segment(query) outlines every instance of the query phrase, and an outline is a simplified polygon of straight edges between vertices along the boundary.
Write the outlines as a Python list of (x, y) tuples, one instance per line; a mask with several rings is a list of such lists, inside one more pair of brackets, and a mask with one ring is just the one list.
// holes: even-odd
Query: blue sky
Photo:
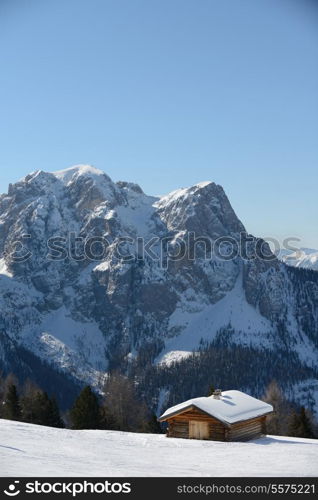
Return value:
[(8, 184), (37, 169), (54, 171), (79, 163), (89, 163), (105, 171), (115, 180), (137, 181), (148, 194), (160, 194), (204, 180), (212, 180), (223, 185), (235, 210), (250, 232), (258, 236), (299, 237), (303, 246), (318, 247), (317, 215), (318, 163), (318, 4), (312, 0), (46, 0), (0, 0), (0, 192), (6, 191)]

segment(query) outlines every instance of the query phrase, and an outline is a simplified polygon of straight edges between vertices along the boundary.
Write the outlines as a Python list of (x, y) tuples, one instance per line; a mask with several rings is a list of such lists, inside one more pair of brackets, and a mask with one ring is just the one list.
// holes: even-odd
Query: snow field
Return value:
[(115, 431), (86, 430), (78, 431), (52, 428), (4, 420), (0, 420), (0, 476), (40, 476), (85, 477), (90, 476), (123, 477), (146, 476), (150, 477), (167, 476), (200, 477), (246, 477), (250, 476), (277, 477), (313, 477), (317, 475), (318, 457), (318, 441), (294, 438), (269, 436), (253, 441), (242, 443), (228, 443), (168, 438), (164, 435), (138, 434)]

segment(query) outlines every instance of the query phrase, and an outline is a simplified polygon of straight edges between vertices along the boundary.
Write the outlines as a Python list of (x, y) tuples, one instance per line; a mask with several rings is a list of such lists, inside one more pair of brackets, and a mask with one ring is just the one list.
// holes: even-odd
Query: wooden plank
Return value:
[(253, 428), (237, 431), (230, 431), (229, 434), (231, 436), (238, 436), (242, 434), (251, 433), (262, 433), (262, 429), (258, 427), (257, 428)]
[(232, 428), (231, 427), (230, 432), (236, 432), (245, 431), (251, 429), (262, 429), (262, 425), (261, 423), (257, 423), (259, 424), (248, 425), (244, 427), (236, 428)]
[(229, 437), (232, 439), (235, 439), (240, 437), (249, 435), (262, 434), (261, 430), (257, 429), (253, 430), (251, 430), (243, 432), (237, 433), (229, 433)]
[(236, 423), (232, 425), (227, 434), (227, 441), (246, 441), (252, 439), (258, 438), (262, 435), (263, 423), (266, 417), (262, 416), (258, 417), (245, 421)]
[(249, 430), (258, 429), (262, 429), (262, 427), (261, 423), (257, 423), (259, 424), (250, 425), (244, 426), (246, 427), (236, 428), (232, 428), (231, 427), (230, 432), (235, 433), (243, 432)]
[(192, 413), (188, 415), (187, 414), (187, 419), (185, 419), (185, 415), (176, 416), (175, 415), (174, 420), (179, 421), (185, 421), (193, 420), (205, 422), (208, 422), (216, 426), (216, 427), (223, 428), (225, 427), (224, 424), (223, 424), (218, 421), (208, 417), (195, 414), (196, 413)]
[(183, 418), (185, 417), (191, 419), (193, 418), (198, 419), (207, 420), (215, 422), (215, 424), (224, 425), (223, 423), (211, 416), (194, 408), (183, 413), (178, 415), (175, 415), (174, 418), (178, 418), (179, 417)]
[(172, 419), (169, 421), (168, 434), (166, 434), (170, 437), (184, 438), (188, 438), (189, 437), (188, 428), (188, 424), (187, 420), (183, 421), (184, 422), (179, 422), (175, 419)]
[(261, 422), (267, 419), (263, 416), (261, 417), (252, 418), (248, 420), (243, 420), (239, 422), (235, 422), (234, 424), (231, 424), (231, 428), (235, 428), (244, 427), (249, 424), (256, 422)]
[(232, 432), (230, 431), (228, 435), (228, 439), (231, 441), (241, 440), (250, 439), (262, 435), (261, 428), (256, 428), (254, 429), (250, 429), (242, 430), (238, 432)]
[(257, 431), (261, 432), (262, 428), (262, 426), (260, 425), (256, 425), (252, 427), (245, 427), (241, 429), (231, 429), (230, 432), (232, 434), (240, 434), (243, 432), (252, 432)]
[[(199, 411), (195, 408), (192, 408), (181, 414), (175, 415), (168, 420), (169, 425), (167, 433), (168, 437), (189, 438), (189, 422), (192, 421), (196, 423), (192, 424), (199, 429), (201, 425), (208, 424), (208, 436), (204, 438), (219, 441), (243, 441), (259, 437), (264, 433), (264, 428), (266, 421), (266, 416), (257, 417), (249, 420), (239, 422), (229, 426), (224, 425), (223, 423)], [(200, 432), (190, 431), (190, 435), (195, 436), (195, 435), (200, 436)]]
[(192, 439), (209, 439), (210, 435), (209, 425), (208, 422), (204, 422), (196, 420), (190, 420), (189, 423), (189, 438)]
[(249, 424), (253, 423), (258, 422), (264, 419), (264, 417), (257, 417), (255, 418), (231, 424), (231, 427), (241, 427), (246, 425)]

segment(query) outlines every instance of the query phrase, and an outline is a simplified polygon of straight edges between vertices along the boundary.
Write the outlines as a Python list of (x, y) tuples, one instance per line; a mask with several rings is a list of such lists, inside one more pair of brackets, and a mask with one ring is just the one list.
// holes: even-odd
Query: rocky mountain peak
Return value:
[(202, 182), (188, 188), (179, 189), (160, 198), (156, 205), (162, 218), (167, 224), (169, 230), (174, 230), (185, 229), (189, 231), (194, 231), (199, 235), (204, 235), (209, 237), (216, 238), (234, 233), (244, 232), (245, 228), (236, 215), (222, 187), (210, 181)]
[[(0, 196), (0, 331), (6, 334), (6, 344), (21, 346), (37, 357), (78, 380), (96, 384), (102, 373), (111, 368), (125, 368), (139, 358), (151, 363), (168, 363), (177, 359), (185, 359), (204, 342), (229, 343), (272, 352), (286, 350), (300, 366), (312, 366), (316, 363), (318, 348), (318, 281), (312, 276), (293, 277), (292, 270), (278, 261), (264, 263), (261, 259), (247, 260), (239, 253), (227, 260), (216, 255), (206, 256), (204, 246), (198, 248), (192, 243), (193, 256), (188, 253), (179, 258), (177, 241), (180, 236), (186, 240), (190, 233), (209, 238), (213, 243), (219, 238), (230, 236), (237, 241), (244, 227), (235, 213), (222, 187), (212, 182), (202, 182), (190, 187), (180, 189), (159, 198), (146, 195), (137, 184), (121, 181), (115, 183), (103, 172), (88, 165), (80, 165), (52, 173), (41, 171), (33, 172), (17, 183), (10, 185), (8, 193)], [(90, 253), (84, 252), (81, 259), (74, 258), (70, 233), (81, 238), (80, 252), (91, 238), (101, 238), (108, 242), (100, 257), (94, 260)], [(48, 241), (53, 237), (59, 237), (65, 242), (63, 259), (48, 259)], [(15, 261), (11, 256), (19, 240), (30, 255), (25, 261)], [(136, 247), (137, 237), (144, 237), (145, 248)]]

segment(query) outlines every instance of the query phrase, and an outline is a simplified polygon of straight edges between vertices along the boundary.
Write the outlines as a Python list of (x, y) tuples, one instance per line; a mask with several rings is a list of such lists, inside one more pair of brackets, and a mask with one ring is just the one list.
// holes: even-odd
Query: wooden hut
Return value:
[(233, 390), (222, 392), (218, 389), (212, 396), (192, 399), (168, 409), (158, 420), (161, 422), (167, 421), (168, 425), (167, 437), (224, 441), (243, 441), (257, 438), (266, 433), (266, 416), (273, 412), (273, 406), (239, 391)]

